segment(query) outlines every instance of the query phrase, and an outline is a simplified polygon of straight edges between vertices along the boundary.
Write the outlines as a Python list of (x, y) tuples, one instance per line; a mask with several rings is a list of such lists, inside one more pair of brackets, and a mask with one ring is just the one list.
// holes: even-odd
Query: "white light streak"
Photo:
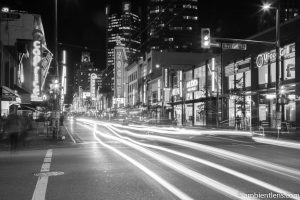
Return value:
[[(113, 147), (107, 144), (106, 144), (100, 139), (96, 136), (95, 125), (93, 129), (94, 138), (99, 142), (99, 143), (117, 154), (141, 170), (164, 187), (165, 188), (173, 194), (180, 199), (186, 200), (190, 200), (194, 199), (192, 198), (186, 194), (176, 187), (169, 183), (165, 180), (149, 169), (143, 165), (132, 158)], [(85, 127), (89, 129), (92, 129), (88, 127), (83, 125)], [(114, 136), (109, 136), (112, 137)]]
[[(184, 166), (173, 160), (166, 157), (153, 152), (140, 146), (128, 141), (115, 136), (103, 134), (100, 136), (111, 139), (116, 140), (141, 152), (149, 156), (170, 168), (191, 179), (210, 188), (223, 194), (227, 196), (239, 199), (257, 199), (255, 198), (247, 198), (247, 195), (240, 191), (208, 177), (201, 174)], [(108, 126), (106, 127), (112, 132), (118, 134)]]
[[(265, 188), (274, 192), (281, 194), (285, 194), (288, 196), (292, 196), (292, 193), (275, 186), (268, 183), (252, 177), (247, 175), (231, 169), (215, 163), (199, 158), (173, 150), (158, 146), (143, 143), (135, 141), (130, 138), (122, 136), (114, 132), (117, 136), (130, 141), (134, 143), (139, 145), (156, 149), (170, 153), (199, 163), (203, 164), (221, 171), (232, 175), (239, 178)], [(111, 127), (109, 128), (113, 129), (115, 128)]]

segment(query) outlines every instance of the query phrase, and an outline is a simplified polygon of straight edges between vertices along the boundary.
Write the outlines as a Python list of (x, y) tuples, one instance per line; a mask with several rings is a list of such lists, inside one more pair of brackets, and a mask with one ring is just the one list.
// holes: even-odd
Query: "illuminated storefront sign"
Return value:
[(158, 98), (157, 96), (158, 101), (161, 101), (161, 81), (159, 78), (157, 85), (158, 83)]
[(96, 98), (96, 84), (97, 74), (93, 73), (92, 73), (90, 77), (91, 81), (90, 79), (90, 91), (92, 100), (95, 100)]
[(212, 92), (215, 92), (215, 82), (216, 84), (215, 77), (216, 77), (215, 74), (215, 58), (212, 58), (211, 69), (211, 80), (212, 90), (211, 88)]
[(41, 59), (41, 42), (37, 40), (33, 42), (33, 47), (32, 51), (33, 59), (32, 57), (33, 73), (33, 89), (31, 97), (32, 100), (38, 100), (40, 96), (40, 66), (39, 66)]
[(169, 82), (168, 77), (168, 70), (166, 67), (164, 70), (164, 87), (167, 87), (165, 88), (169, 87), (169, 85), (168, 80)]
[(199, 83), (198, 79), (193, 79), (189, 81), (188, 81), (186, 85), (186, 88), (187, 92), (193, 92), (198, 90), (199, 88)]
[(178, 79), (179, 85), (179, 94), (181, 98), (183, 95), (182, 79), (183, 75), (182, 77), (183, 74), (182, 71), (178, 71), (178, 73), (179, 81)]
[[(276, 52), (275, 50), (271, 50), (273, 51), (263, 53), (258, 55), (256, 59), (256, 64), (258, 68), (264, 66), (262, 65), (267, 65), (270, 60), (271, 63), (276, 61)], [(295, 52), (295, 43), (289, 45), (287, 45), (282, 48), (280, 48), (280, 57), (284, 56), (285, 57), (294, 52)]]
[(115, 53), (114, 56), (115, 63), (114, 68), (115, 78), (114, 87), (114, 94), (115, 98), (125, 97), (124, 96), (124, 88), (123, 84), (124, 80), (124, 71), (127, 64), (127, 58), (126, 53), (124, 47), (115, 47), (114, 50)]

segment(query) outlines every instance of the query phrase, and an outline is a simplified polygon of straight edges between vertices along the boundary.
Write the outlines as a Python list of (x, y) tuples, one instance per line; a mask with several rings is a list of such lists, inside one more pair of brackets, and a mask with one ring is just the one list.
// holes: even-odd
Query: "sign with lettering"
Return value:
[(125, 48), (120, 46), (118, 46), (114, 48), (114, 74), (115, 77), (114, 82), (114, 94), (115, 98), (125, 97), (124, 96), (124, 88), (123, 84), (124, 80), (124, 74), (125, 68), (127, 64), (127, 58), (125, 50)]
[(247, 44), (239, 43), (222, 43), (222, 49), (227, 49), (242, 50), (246, 50), (247, 48)]
[(32, 101), (39, 99), (38, 97), (40, 97), (40, 69), (41, 53), (42, 46), (41, 45), (41, 41), (37, 40), (33, 42), (32, 55), (33, 76), (33, 87), (31, 97)]
[(90, 75), (90, 91), (92, 100), (96, 100), (96, 84), (97, 74), (93, 73)]
[(187, 92), (193, 92), (198, 90), (199, 88), (199, 83), (198, 79), (193, 79), (189, 81), (188, 81), (186, 85), (186, 88)]
[[(271, 50), (273, 51), (265, 52), (263, 53), (258, 55), (256, 59), (256, 64), (258, 68), (264, 66), (262, 65), (267, 65), (269, 61), (272, 63), (276, 61), (276, 52), (275, 50)], [(287, 45), (282, 48), (280, 48), (279, 55), (281, 57), (289, 57), (288, 55), (293, 53), (294, 51), (295, 53), (295, 43), (294, 43)]]

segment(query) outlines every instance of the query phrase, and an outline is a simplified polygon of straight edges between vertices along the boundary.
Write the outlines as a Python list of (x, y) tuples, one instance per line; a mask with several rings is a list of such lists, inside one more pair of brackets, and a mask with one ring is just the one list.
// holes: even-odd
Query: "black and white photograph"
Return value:
[(230, 200), (300, 200), (300, 0), (0, 0), (0, 7), (0, 157), (0, 200)]

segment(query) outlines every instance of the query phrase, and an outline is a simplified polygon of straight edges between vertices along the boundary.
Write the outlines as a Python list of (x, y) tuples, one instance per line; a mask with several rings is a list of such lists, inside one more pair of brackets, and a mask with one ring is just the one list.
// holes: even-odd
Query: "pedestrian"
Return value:
[(241, 129), (241, 117), (238, 115), (237, 114), (236, 121), (236, 125), (238, 130)]
[(64, 121), (64, 117), (61, 113), (60, 117), (59, 121), (60, 119), (60, 126), (63, 126)]
[(9, 135), (10, 143), (10, 147), (12, 151), (15, 151), (17, 148), (19, 136), (21, 132), (22, 126), (20, 118), (17, 114), (17, 108), (13, 108), (12, 111), (7, 117), (6, 122), (5, 120), (4, 131)]

